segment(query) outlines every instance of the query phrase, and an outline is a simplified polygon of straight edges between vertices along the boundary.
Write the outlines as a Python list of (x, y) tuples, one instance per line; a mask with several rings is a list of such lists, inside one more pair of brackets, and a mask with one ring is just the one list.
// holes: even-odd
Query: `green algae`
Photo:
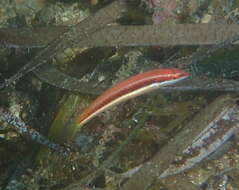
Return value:
[[(73, 138), (76, 133), (79, 129), (76, 125), (75, 122), (75, 118), (78, 113), (78, 110), (82, 108), (83, 105), (82, 102), (86, 102), (86, 97), (78, 95), (70, 94), (72, 95), (67, 95), (62, 98), (61, 102), (63, 102), (59, 107), (58, 111), (50, 128), (48, 134), (48, 138), (52, 141), (56, 143), (62, 144), (70, 142)], [(40, 159), (43, 157), (47, 156), (48, 152), (49, 154), (49, 149), (48, 149), (44, 147), (39, 151), (38, 155), (38, 159)]]
[(72, 117), (77, 109), (77, 108), (82, 100), (79, 96), (73, 95), (69, 95), (61, 106), (53, 122), (49, 132), (49, 138), (50, 138), (55, 141), (66, 142), (70, 139), (73, 133), (74, 129), (74, 124), (72, 124)]

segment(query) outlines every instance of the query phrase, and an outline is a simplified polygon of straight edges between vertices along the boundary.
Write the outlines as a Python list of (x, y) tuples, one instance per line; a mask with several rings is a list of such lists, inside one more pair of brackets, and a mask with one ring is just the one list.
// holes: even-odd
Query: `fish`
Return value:
[(115, 85), (104, 92), (97, 98), (80, 114), (76, 118), (76, 125), (81, 126), (85, 124), (97, 115), (113, 106), (143, 94), (148, 93), (161, 87), (173, 84), (178, 82), (189, 77), (190, 74), (182, 70), (174, 68), (166, 68), (164, 69), (156, 69), (144, 72), (131, 77)]

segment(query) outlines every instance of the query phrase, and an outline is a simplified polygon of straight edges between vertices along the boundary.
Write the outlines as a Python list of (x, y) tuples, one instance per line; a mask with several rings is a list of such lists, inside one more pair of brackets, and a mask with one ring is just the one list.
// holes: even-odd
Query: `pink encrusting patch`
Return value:
[[(94, 101), (90, 105), (87, 109), (84, 110), (82, 114), (81, 114), (77, 117), (76, 122), (79, 126), (80, 125), (84, 124), (87, 119), (88, 118), (98, 110), (101, 109), (115, 100), (136, 90), (147, 86), (155, 83), (159, 83), (167, 81), (174, 80), (187, 77), (189, 76), (189, 74), (181, 70), (177, 69), (156, 69), (154, 70), (153, 70), (136, 75), (119, 83), (112, 87), (107, 90)], [(125, 100), (118, 102), (119, 103), (123, 101)]]
[[(164, 1), (163, 1), (159, 4), (155, 4), (155, 8), (154, 6), (155, 10), (152, 16), (153, 25), (154, 24), (161, 24), (162, 21), (169, 17), (175, 16), (174, 15), (173, 11), (177, 8), (177, 1), (175, 0), (166, 0)], [(156, 7), (160, 7), (160, 9), (157, 9)], [(154, 5), (153, 2), (152, 5)]]

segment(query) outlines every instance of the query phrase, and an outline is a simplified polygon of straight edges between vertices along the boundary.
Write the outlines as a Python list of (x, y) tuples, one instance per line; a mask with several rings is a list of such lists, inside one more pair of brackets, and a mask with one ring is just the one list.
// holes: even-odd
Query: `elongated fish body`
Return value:
[(137, 96), (141, 95), (159, 88), (160, 87), (168, 85), (173, 84), (188, 77), (190, 75), (182, 70), (176, 69), (156, 69), (136, 75), (125, 80), (108, 89), (101, 95), (87, 108), (77, 117), (76, 122), (77, 125), (81, 126), (100, 113), (105, 110), (124, 101), (128, 100)]

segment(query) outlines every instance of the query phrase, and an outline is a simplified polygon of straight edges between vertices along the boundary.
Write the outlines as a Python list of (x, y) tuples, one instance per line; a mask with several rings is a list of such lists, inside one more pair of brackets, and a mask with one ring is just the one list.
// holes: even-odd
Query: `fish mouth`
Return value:
[(188, 74), (187, 76), (186, 76), (179, 78), (167, 81), (161, 82), (158, 84), (161, 86), (165, 86), (174, 84), (186, 79), (190, 77)]

